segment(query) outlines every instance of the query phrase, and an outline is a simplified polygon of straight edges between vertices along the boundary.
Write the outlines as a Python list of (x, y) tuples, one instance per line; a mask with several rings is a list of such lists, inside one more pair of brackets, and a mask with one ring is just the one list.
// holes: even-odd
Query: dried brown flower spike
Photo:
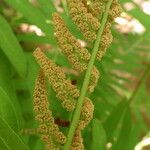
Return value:
[[(94, 65), (95, 59), (101, 59), (105, 53), (106, 49), (108, 48), (112, 41), (112, 36), (110, 28), (113, 20), (120, 14), (120, 6), (116, 0), (90, 0), (90, 4), (88, 5), (86, 0), (67, 0), (69, 12), (73, 20), (84, 36), (86, 40), (88, 40), (93, 47), (90, 53), (87, 49), (82, 47), (78, 41), (72, 34), (67, 27), (61, 18), (57, 13), (54, 13), (53, 18), (55, 32), (55, 36), (62, 51), (69, 61), (74, 69), (81, 74), (85, 74), (81, 89), (81, 93), (78, 89), (77, 86), (72, 84), (71, 80), (67, 79), (65, 74), (61, 67), (57, 66), (53, 61), (49, 60), (46, 56), (40, 49), (36, 49), (33, 53), (42, 70), (36, 82), (34, 96), (34, 110), (36, 115), (36, 119), (40, 125), (38, 131), (42, 138), (45, 143), (47, 150), (60, 150), (60, 144), (65, 144), (63, 150), (84, 150), (82, 135), (81, 137), (81, 132), (88, 124), (93, 117), (94, 106), (91, 100), (86, 96), (87, 92), (92, 93), (94, 89), (97, 84), (99, 76), (99, 72)], [(66, 143), (66, 138), (55, 123), (53, 118), (52, 113), (49, 109), (49, 103), (47, 99), (46, 87), (45, 80), (45, 75), (48, 79), (48, 80), (56, 94), (56, 97), (61, 100), (61, 104), (66, 110), (71, 111), (75, 110), (71, 121), (67, 139)]]
[(66, 79), (66, 76), (63, 70), (53, 62), (47, 58), (44, 54), (40, 49), (36, 49), (34, 52), (34, 55), (44, 72), (48, 79), (53, 89), (56, 93), (57, 98), (59, 98), (61, 100), (62, 106), (68, 110), (68, 111), (72, 111), (75, 107), (77, 99), (79, 96), (79, 91), (76, 87), (76, 86), (71, 84), (71, 80)]
[[(111, 29), (111, 25), (115, 18), (120, 16), (120, 15), (122, 11), (121, 7), (117, 0), (113, 0), (111, 7), (109, 11), (109, 14), (107, 22), (105, 26), (104, 33), (103, 31), (102, 39), (100, 44), (98, 53), (97, 54), (97, 59), (100, 60), (101, 60), (101, 59), (104, 55), (106, 51), (112, 42), (113, 37), (112, 36), (111, 31), (110, 27)], [(105, 2), (104, 0), (105, 4), (107, 1)]]
[(91, 56), (87, 49), (81, 47), (81, 45), (71, 33), (60, 16), (58, 15), (60, 14), (55, 13), (53, 16), (54, 25), (55, 32), (55, 36), (62, 51), (66, 56), (71, 64), (72, 64), (74, 69), (80, 72), (82, 72), (86, 70), (87, 68), (87, 64), (90, 59), (90, 55)]
[(70, 150), (84, 150), (83, 140), (81, 135), (81, 131), (77, 129), (74, 136), (72, 143), (71, 148)]
[(100, 23), (97, 18), (92, 15), (92, 14), (88, 12), (88, 9), (86, 4), (85, 1), (79, 0), (67, 0), (69, 12), (72, 18), (72, 19), (78, 27), (83, 34), (86, 39), (87, 40), (91, 42), (95, 40), (96, 38), (96, 33), (100, 26)]
[[(36, 82), (34, 96), (34, 110), (36, 114), (36, 119), (40, 124), (38, 131), (40, 134), (45, 144), (48, 149), (57, 149), (59, 148), (55, 146), (55, 143), (65, 144), (64, 143), (66, 139), (62, 132), (60, 132), (58, 126), (55, 124), (54, 119), (52, 116), (52, 112), (49, 109), (49, 103), (47, 99), (47, 96), (45, 79), (44, 72), (56, 93), (57, 97), (58, 97), (63, 101), (68, 102), (69, 97), (70, 98), (67, 94), (68, 93), (72, 93), (72, 97), (75, 98), (79, 95), (78, 90), (72, 84), (70, 85), (71, 82), (68, 80), (66, 80), (66, 77), (62, 69), (59, 67), (46, 57), (40, 49), (36, 49), (34, 53), (34, 55), (41, 66), (42, 70), (43, 69), (40, 73), (38, 78)], [(81, 130), (86, 127), (87, 124), (89, 123), (93, 116), (93, 112), (94, 108), (92, 103), (90, 99), (86, 97), (85, 101), (81, 115), (81, 118), (79, 124), (78, 132), (76, 133), (72, 147), (72, 150), (78, 145), (78, 149), (83, 149), (83, 147), (81, 135)], [(93, 89), (93, 84), (95, 84), (95, 76), (98, 76), (93, 74), (92, 75), (90, 89)], [(62, 101), (62, 105), (68, 110), (72, 110), (72, 104), (70, 105), (66, 104), (65, 106), (63, 102)], [(93, 69), (93, 73), (97, 74), (97, 71), (95, 67)], [(67, 92), (64, 90), (68, 90)], [(71, 90), (73, 91), (68, 91)]]
[(90, 4), (89, 5), (89, 10), (92, 14), (94, 16), (100, 20), (101, 20), (103, 14), (105, 10), (105, 5), (103, 1), (97, 0), (91, 0)]
[[(83, 48), (79, 42), (77, 40), (71, 33), (60, 16), (56, 13), (53, 15), (53, 19), (55, 27), (55, 36), (62, 51), (66, 56), (71, 64), (72, 64), (73, 68), (80, 73), (85, 72), (87, 68), (88, 63), (90, 59), (91, 55), (86, 48)], [(99, 77), (99, 72), (95, 66), (93, 69), (91, 78), (88, 90), (90, 91), (88, 92), (93, 92), (95, 87), (97, 84)]]
[(34, 107), (35, 117), (36, 119), (39, 123), (40, 124), (38, 130), (39, 135), (40, 133), (41, 138), (44, 142), (46, 147), (46, 149), (50, 150), (59, 150), (58, 144), (63, 144), (66, 142), (66, 138), (63, 133), (59, 130), (59, 127), (55, 124), (54, 119), (52, 115), (52, 113), (49, 109), (49, 102), (47, 98), (47, 94), (46, 87), (45, 77), (43, 71), (40, 71), (39, 75), (36, 81), (34, 93)]

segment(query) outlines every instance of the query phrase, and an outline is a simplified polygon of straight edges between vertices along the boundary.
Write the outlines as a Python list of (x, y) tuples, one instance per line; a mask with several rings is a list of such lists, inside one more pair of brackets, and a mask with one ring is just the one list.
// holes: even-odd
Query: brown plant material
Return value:
[[(89, 60), (91, 55), (86, 48), (83, 48), (79, 42), (77, 40), (71, 33), (66, 26), (64, 22), (60, 16), (56, 13), (53, 15), (53, 19), (55, 26), (55, 36), (62, 51), (66, 56), (71, 64), (72, 64), (73, 68), (80, 73), (85, 72), (87, 68)], [(99, 72), (95, 66), (93, 69), (91, 78), (90, 83), (88, 88), (89, 92), (93, 92), (95, 87), (97, 84), (99, 77)]]
[(40, 49), (36, 49), (34, 52), (34, 55), (44, 72), (48, 79), (53, 89), (56, 93), (56, 97), (60, 99), (63, 107), (67, 109), (68, 111), (72, 111), (75, 107), (76, 102), (78, 97), (79, 97), (79, 91), (76, 87), (76, 86), (71, 84), (71, 80), (66, 79), (66, 76), (63, 70), (53, 62), (47, 58), (44, 54)]
[(49, 102), (47, 98), (46, 84), (45, 80), (45, 76), (43, 72), (41, 71), (36, 81), (34, 93), (34, 107), (35, 117), (36, 119), (39, 123), (38, 133), (41, 137), (41, 138), (44, 142), (47, 148), (48, 147), (50, 146), (52, 150), (59, 149), (55, 143), (58, 143), (63, 144), (66, 142), (66, 138), (62, 132), (59, 129), (58, 125), (55, 124), (54, 119), (52, 115), (52, 113), (49, 109)]
[(55, 36), (62, 51), (67, 57), (69, 61), (73, 66), (74, 69), (80, 72), (82, 72), (86, 70), (87, 68), (87, 64), (89, 60), (91, 55), (90, 54), (86, 48), (81, 47), (81, 45), (71, 33), (66, 26), (64, 22), (60, 16), (56, 13), (53, 15), (53, 19), (55, 26)]
[(71, 148), (70, 150), (84, 150), (83, 140), (81, 135), (81, 131), (77, 129), (74, 136), (72, 143)]
[[(102, 37), (99, 48), (99, 50), (97, 54), (97, 59), (100, 60), (101, 60), (104, 55), (112, 42), (113, 39), (110, 28), (111, 28), (111, 25), (115, 18), (120, 16), (120, 15), (122, 11), (121, 7), (117, 0), (113, 0), (113, 2), (110, 9), (108, 19), (106, 24), (105, 27)], [(108, 1), (104, 1), (105, 4)]]
[(72, 19), (83, 34), (86, 39), (87, 40), (92, 42), (93, 41), (96, 39), (96, 33), (100, 26), (100, 23), (97, 18), (93, 16), (89, 11), (88, 13), (88, 9), (86, 4), (85, 1), (81, 0), (67, 0), (68, 4), (68, 6), (69, 12), (72, 18)]

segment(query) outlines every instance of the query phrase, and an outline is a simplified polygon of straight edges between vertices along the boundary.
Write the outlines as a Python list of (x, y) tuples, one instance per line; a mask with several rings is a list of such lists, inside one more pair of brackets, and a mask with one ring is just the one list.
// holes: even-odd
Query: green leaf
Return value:
[(132, 134), (128, 135), (129, 139), (129, 142), (127, 146), (126, 150), (132, 150), (136, 147), (135, 146), (141, 139), (140, 140), (141, 135), (141, 131), (139, 125), (135, 124), (134, 125), (132, 128), (131, 133)]
[[(30, 149), (31, 150), (35, 149), (35, 148), (39, 141), (39, 138), (35, 135), (36, 136), (32, 135), (34, 136), (30, 136), (28, 142), (28, 146)], [(41, 142), (42, 142), (42, 141), (41, 140)], [(42, 149), (42, 148), (41, 147), (41, 149)]]
[(54, 41), (53, 30), (52, 31), (53, 27), (51, 25), (46, 22), (47, 21), (47, 17), (45, 16), (41, 10), (36, 7), (35, 7), (27, 0), (5, 0), (9, 5), (18, 11), (22, 13), (29, 23), (30, 22), (32, 24), (36, 25), (48, 36), (52, 39), (53, 39), (52, 42), (54, 45)]
[(101, 123), (98, 119), (94, 119), (92, 122), (92, 146), (91, 150), (105, 150), (105, 147), (107, 140), (106, 134), (104, 129)]
[[(5, 145), (8, 145), (6, 146), (11, 148), (11, 150), (28, 150), (28, 148), (23, 142), (20, 138), (9, 126), (0, 116), (0, 139), (2, 139), (4, 145), (5, 142)], [(0, 144), (2, 144), (2, 142), (0, 142)], [(1, 145), (0, 146), (1, 149)], [(4, 146), (3, 144), (2, 146)]]
[[(16, 90), (14, 86), (13, 73), (13, 67), (11, 67), (11, 65), (7, 58), (0, 49), (0, 86), (5, 92), (6, 94), (7, 92), (8, 97), (11, 98), (11, 101), (13, 105), (15, 108), (15, 110), (17, 114), (17, 119), (19, 122), (19, 126), (22, 126), (23, 122), (22, 113), (21, 115), (20, 105), (17, 98), (16, 94)], [(16, 81), (15, 84), (16, 86)]]
[(30, 42), (40, 44), (40, 43), (44, 44), (48, 44), (51, 43), (52, 40), (45, 36), (37, 36), (36, 34), (30, 33), (23, 33), (25, 34), (21, 34), (17, 35), (17, 40), (18, 38), (19, 42), (23, 41), (24, 42)]
[(0, 48), (0, 85), (8, 95), (8, 96), (13, 98), (14, 99), (16, 97), (14, 88), (12, 82), (12, 67), (9, 65), (11, 65), (8, 60), (6, 56), (5, 56), (1, 50)]
[(103, 125), (106, 131), (106, 133), (109, 141), (111, 139), (113, 134), (119, 123), (125, 109), (126, 103), (127, 105), (126, 100), (122, 100), (114, 109), (110, 115), (106, 120), (104, 123), (104, 125)]
[(14, 106), (9, 97), (4, 90), (0, 87), (0, 116), (13, 128), (16, 132), (19, 128), (19, 124), (18, 123), (17, 116)]
[(44, 149), (44, 143), (40, 140), (38, 140), (36, 144), (36, 145), (33, 150), (40, 150)]
[(49, 17), (52, 18), (52, 15), (51, 14), (57, 11), (56, 10), (56, 9), (54, 5), (53, 1), (49, 0), (38, 0), (39, 3), (42, 8), (43, 12)]
[[(129, 138), (131, 131), (132, 127), (131, 123), (132, 125), (131, 119), (131, 115), (130, 108), (127, 108), (126, 110), (122, 124), (122, 126), (119, 137), (117, 141), (114, 145), (112, 149), (115, 150), (127, 150), (127, 147), (129, 143)], [(126, 144), (123, 143), (125, 142)]]
[(2, 150), (11, 150), (10, 147), (9, 148), (0, 136), (0, 146)]
[(28, 53), (27, 52), (26, 57), (28, 61), (28, 67), (30, 71), (28, 72), (26, 80), (27, 85), (29, 89), (31, 95), (33, 95), (34, 88), (35, 84), (35, 80), (36, 80), (39, 69), (39, 67), (36, 61), (35, 60), (35, 59), (32, 54), (33, 53)]
[(6, 20), (0, 15), (0, 46), (3, 51), (10, 61), (12, 65), (16, 68), (17, 72), (23, 77), (25, 76), (26, 72), (26, 61), (25, 57), (23, 53), (23, 51), (16, 38), (14, 34)]

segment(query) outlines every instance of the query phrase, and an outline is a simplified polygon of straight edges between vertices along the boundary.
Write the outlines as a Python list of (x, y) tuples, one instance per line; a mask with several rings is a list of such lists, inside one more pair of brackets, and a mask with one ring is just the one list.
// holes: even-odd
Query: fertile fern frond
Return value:
[(40, 134), (42, 140), (44, 141), (46, 149), (58, 150), (59, 148), (58, 144), (63, 144), (66, 142), (66, 138), (62, 132), (59, 129), (58, 125), (55, 124), (54, 119), (52, 115), (52, 113), (49, 109), (49, 102), (47, 98), (47, 89), (45, 79), (46, 81), (43, 71), (40, 72), (35, 85), (34, 96), (34, 107), (35, 117), (36, 119), (39, 123), (38, 133)]
[[(58, 14), (54, 14), (53, 18), (55, 27), (55, 35), (57, 39), (59, 45), (62, 50), (62, 51), (66, 56), (73, 67), (74, 69), (80, 73), (84, 72), (87, 69), (88, 63), (90, 59), (91, 55), (89, 51), (85, 48), (83, 48), (79, 42), (77, 40), (71, 33), (68, 29), (65, 24), (61, 18)], [(96, 67), (94, 67), (92, 72), (91, 81), (89, 85), (89, 92), (93, 92), (94, 90), (94, 88), (97, 84), (99, 77), (99, 72)]]
[(81, 0), (82, 1), (78, 0), (67, 0), (69, 12), (71, 17), (72, 17), (72, 19), (83, 34), (86, 40), (87, 38), (87, 40), (92, 42), (96, 39), (96, 35), (98, 30), (100, 26), (100, 24), (99, 20), (95, 17), (89, 12), (88, 13), (88, 8), (86, 6), (86, 2)]
[[(47, 78), (53, 90), (56, 94), (56, 97), (61, 100), (62, 107), (68, 111), (74, 111), (69, 131), (67, 138), (67, 142), (65, 142), (65, 136), (54, 123), (54, 120), (51, 115), (51, 122), (44, 122), (40, 119), (36, 119), (39, 120), (41, 133), (45, 140), (46, 145), (52, 144), (54, 147), (50, 147), (46, 149), (57, 149), (61, 148), (61, 144), (65, 144), (63, 149), (66, 150), (72, 149), (73, 150), (77, 149), (80, 150), (84, 149), (82, 136), (81, 135), (81, 131), (86, 127), (93, 117), (94, 106), (91, 100), (86, 96), (87, 92), (92, 93), (98, 82), (99, 76), (99, 71), (94, 64), (97, 54), (97, 59), (101, 59), (112, 40), (112, 36), (110, 28), (113, 20), (120, 14), (120, 6), (116, 0), (112, 1), (100, 1), (102, 2), (92, 0), (89, 6), (86, 0), (78, 1), (80, 0), (67, 0), (68, 7), (69, 13), (72, 19), (84, 36), (86, 40), (90, 42), (93, 47), (91, 52), (87, 49), (82, 47), (78, 41), (69, 30), (64, 22), (58, 13), (54, 13), (53, 16), (54, 28), (55, 32), (54, 34), (57, 40), (58, 44), (62, 50), (63, 54), (65, 55), (72, 66), (80, 75), (85, 76), (83, 80), (83, 84), (80, 91), (78, 85), (72, 85), (71, 81), (66, 75), (62, 68), (57, 65), (52, 61), (48, 59), (44, 53), (39, 49), (34, 50), (34, 55), (42, 70), (43, 71), (38, 78), (37, 83), (35, 87), (34, 106), (35, 114), (39, 113), (42, 117), (47, 118), (48, 114), (50, 114), (48, 108), (48, 102), (46, 98), (47, 96), (45, 91), (44, 74)], [(93, 9), (96, 8), (100, 14), (96, 14)], [(61, 135), (60, 140), (57, 135)], [(48, 138), (50, 143), (46, 143)]]
[[(54, 124), (54, 120), (51, 116), (51, 119), (46, 117), (49, 117), (51, 113), (49, 113), (49, 109), (48, 111), (49, 106), (47, 98), (46, 88), (44, 74), (48, 79), (53, 89), (56, 93), (57, 98), (61, 99), (62, 107), (63, 107), (68, 111), (73, 111), (77, 102), (77, 98), (79, 97), (79, 91), (76, 86), (71, 84), (71, 80), (67, 79), (63, 70), (53, 62), (47, 58), (44, 54), (39, 48), (34, 51), (34, 55), (41, 67), (43, 71), (44, 72), (41, 72), (35, 86), (34, 103), (34, 110), (35, 114), (40, 114), (35, 116), (36, 120), (38, 120), (41, 125), (39, 126), (40, 130), (39, 130), (41, 134), (47, 132), (47, 126), (42, 123), (48, 122), (50, 126), (49, 127), (54, 137), (56, 136), (58, 139), (55, 139), (57, 143), (59, 141), (62, 145), (65, 138), (61, 132), (58, 132), (58, 126)], [(93, 106), (92, 102), (89, 98), (85, 97), (84, 104), (81, 115), (80, 122), (79, 120), (78, 130), (83, 130), (93, 117), (94, 106)], [(43, 119), (43, 118), (47, 118), (48, 120)]]
[(54, 91), (56, 92), (56, 96), (61, 100), (62, 104), (63, 107), (70, 111), (74, 110), (77, 99), (79, 96), (79, 91), (75, 86), (71, 84), (71, 80), (67, 79), (65, 74), (63, 70), (53, 62), (46, 57), (43, 52), (39, 49), (37, 49), (34, 53), (34, 55), (36, 58), (38, 62), (43, 70), (49, 81)]

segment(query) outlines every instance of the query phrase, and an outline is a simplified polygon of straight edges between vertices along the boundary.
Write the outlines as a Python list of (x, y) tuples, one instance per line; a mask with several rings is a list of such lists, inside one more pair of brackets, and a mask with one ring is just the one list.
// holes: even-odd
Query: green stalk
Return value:
[(81, 90), (81, 93), (77, 103), (75, 111), (73, 115), (73, 119), (72, 119), (68, 135), (66, 144), (64, 145), (63, 150), (70, 150), (70, 147), (72, 142), (73, 136), (74, 138), (75, 131), (79, 121), (82, 108), (85, 96), (86, 96), (87, 90), (89, 83), (91, 75), (91, 74), (96, 57), (96, 55), (99, 49), (99, 46), (100, 44), (103, 31), (104, 31), (105, 25), (107, 21), (109, 10), (112, 3), (112, 0), (109, 0), (106, 6), (106, 8), (105, 12), (103, 16), (102, 22), (99, 31), (98, 29), (97, 39), (95, 41), (94, 46), (92, 52), (91, 58), (89, 62), (87, 70), (85, 74), (85, 76)]

